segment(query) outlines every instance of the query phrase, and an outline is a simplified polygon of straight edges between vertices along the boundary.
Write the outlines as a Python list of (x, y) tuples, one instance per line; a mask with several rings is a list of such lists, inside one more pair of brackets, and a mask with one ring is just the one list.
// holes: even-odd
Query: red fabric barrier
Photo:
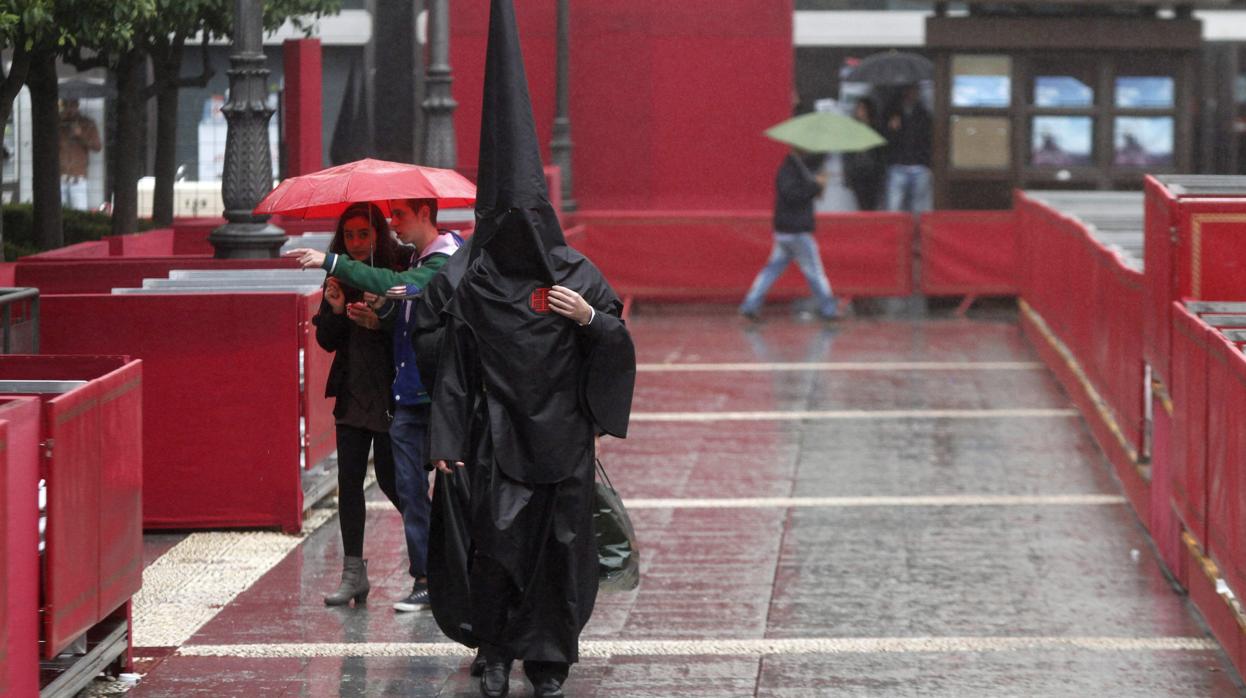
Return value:
[(43, 299), (43, 347), (50, 352), (124, 353), (144, 360), (143, 416), (144, 454), (143, 522), (149, 528), (281, 527), (293, 533), (302, 525), (302, 496), (300, 469), (298, 352), (303, 345), (308, 299), (294, 294), (268, 293), (227, 295), (50, 296)]
[(48, 444), (42, 467), (47, 486), (48, 509), (43, 583), (43, 657), (51, 659), (89, 628), (124, 604), (141, 586), (142, 556), (141, 523), (141, 365), (122, 357), (18, 356), (0, 356), (0, 380), (31, 379), (58, 380), (88, 380), (86, 385), (58, 395), (44, 396), (42, 439)]
[(1174, 504), (1184, 526), (1205, 550), (1208, 544), (1207, 515), (1208, 364), (1209, 328), (1178, 303), (1174, 303), (1172, 313), (1171, 354), (1172, 398), (1174, 403), (1172, 485)]
[(1145, 420), (1145, 366), (1142, 354), (1143, 275), (1124, 266), (1115, 254), (1095, 241), (1081, 224), (1020, 194), (1016, 197), (1020, 237), (1018, 241), (1022, 267), (1020, 285), (1028, 307), (1041, 322), (1035, 342), (1056, 343), (1065, 351), (1046, 352), (1044, 357), (1062, 379), (1130, 493), (1130, 498), (1145, 521), (1151, 506), (1144, 481), (1136, 468), (1144, 448)]
[[(685, 299), (740, 300), (767, 259), (772, 246), (771, 215), (765, 211), (639, 213), (595, 211), (576, 214), (575, 221), (588, 229), (578, 248), (594, 260), (620, 293), (644, 299), (678, 300)], [(910, 253), (912, 218), (905, 214), (883, 213), (820, 214), (816, 234), (829, 279), (837, 295), (905, 296), (911, 292)], [(773, 288), (770, 297), (780, 299), (809, 295), (803, 278), (794, 264)]]
[(0, 529), (0, 696), (36, 696), (39, 688), (38, 663), (38, 618), (39, 594), (38, 517), (37, 498), (31, 495), (38, 491), (41, 402), (36, 398), (0, 398), (0, 482), (0, 519), (4, 524)]
[(1207, 369), (1208, 402), (1207, 423), (1207, 549), (1231, 588), (1238, 591), (1246, 590), (1246, 536), (1242, 529), (1246, 514), (1246, 472), (1246, 429), (1242, 429), (1242, 417), (1246, 412), (1246, 358), (1239, 349), (1216, 333), (1209, 339)]
[(1180, 298), (1176, 288), (1173, 257), (1175, 242), (1171, 231), (1177, 220), (1176, 199), (1157, 180), (1148, 176), (1144, 182), (1145, 198), (1144, 259), (1146, 278), (1144, 294), (1146, 311), (1143, 317), (1144, 355), (1157, 379), (1165, 386), (1171, 385), (1170, 355), (1171, 349), (1172, 303)]
[(1011, 211), (936, 211), (923, 214), (920, 225), (922, 266), (921, 283), (923, 293), (930, 295), (1015, 295), (1019, 289), (1018, 270), (1017, 216)]

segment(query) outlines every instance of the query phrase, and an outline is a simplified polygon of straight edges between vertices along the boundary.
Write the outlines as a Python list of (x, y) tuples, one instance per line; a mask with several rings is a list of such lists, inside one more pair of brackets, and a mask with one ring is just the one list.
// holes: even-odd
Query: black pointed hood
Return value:
[(473, 258), (486, 249), (502, 265), (517, 273), (533, 274), (551, 283), (557, 283), (557, 263), (548, 256), (567, 243), (549, 199), (534, 121), (512, 0), (492, 0), (484, 87), (477, 188), (475, 244), (472, 249)]

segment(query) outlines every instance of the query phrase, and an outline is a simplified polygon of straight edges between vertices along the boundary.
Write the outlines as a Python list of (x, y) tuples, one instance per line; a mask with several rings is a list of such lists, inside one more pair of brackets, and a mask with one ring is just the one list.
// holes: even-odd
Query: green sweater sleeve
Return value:
[(353, 287), (380, 295), (385, 294), (390, 288), (400, 285), (413, 285), (424, 288), (446, 263), (448, 256), (441, 254), (435, 254), (426, 259), (422, 264), (402, 272), (376, 267), (350, 259), (346, 255), (326, 254), (324, 268), (330, 275), (341, 279)]

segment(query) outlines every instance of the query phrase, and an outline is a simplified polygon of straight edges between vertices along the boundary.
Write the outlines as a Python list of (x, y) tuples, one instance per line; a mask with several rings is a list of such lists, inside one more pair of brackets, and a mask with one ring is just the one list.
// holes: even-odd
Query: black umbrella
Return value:
[(895, 86), (915, 84), (933, 78), (933, 63), (923, 56), (909, 52), (889, 51), (871, 55), (862, 60), (847, 76), (845, 80), (851, 82), (867, 83), (878, 86)]

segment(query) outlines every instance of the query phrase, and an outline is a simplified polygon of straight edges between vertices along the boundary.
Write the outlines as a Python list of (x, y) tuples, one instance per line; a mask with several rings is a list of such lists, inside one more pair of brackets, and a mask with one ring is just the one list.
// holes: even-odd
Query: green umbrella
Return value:
[(764, 131), (767, 137), (808, 152), (821, 153), (857, 152), (871, 149), (886, 143), (885, 139), (864, 123), (836, 112), (813, 112), (789, 119)]

